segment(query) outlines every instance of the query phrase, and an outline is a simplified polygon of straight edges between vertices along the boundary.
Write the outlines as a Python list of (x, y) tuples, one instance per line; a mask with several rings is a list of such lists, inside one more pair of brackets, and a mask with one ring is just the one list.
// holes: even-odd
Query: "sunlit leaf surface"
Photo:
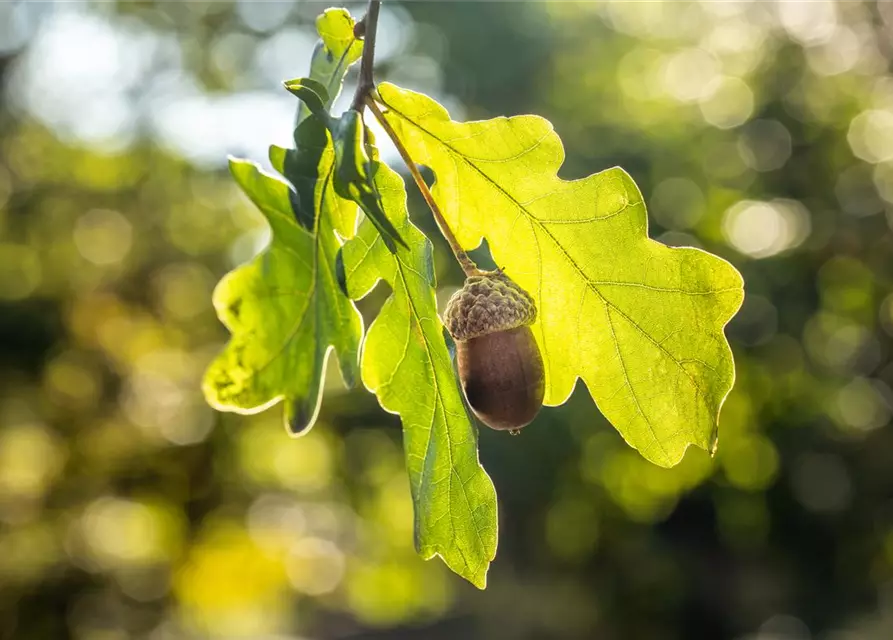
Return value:
[(409, 220), (406, 213), (406, 193), (401, 178), (385, 165), (379, 165), (374, 178), (385, 210), (410, 248), (398, 246), (392, 255), (369, 220), (364, 221), (357, 236), (345, 244), (342, 254), (350, 295), (356, 298), (366, 295), (380, 278), (388, 282), (393, 292), (368, 330), (363, 349), (361, 368), (363, 384), (376, 393), (383, 408), (399, 414), (403, 422), (405, 451), (415, 509), (415, 534), (417, 547), (422, 557), (442, 556), (448, 567), (483, 589), (489, 564), (495, 554), (497, 541), (496, 498), (494, 486), (477, 460), (477, 432), (466, 412), (443, 335), (443, 326), (437, 312), (431, 244)]
[[(298, 127), (299, 152), (275, 148), (270, 152), (273, 163), (289, 177), (295, 191), (287, 183), (260, 170), (255, 163), (232, 159), (230, 166), (235, 180), (268, 220), (273, 235), (270, 245), (258, 257), (224, 277), (214, 292), (214, 305), (221, 320), (233, 334), (228, 346), (207, 371), (203, 387), (208, 401), (217, 408), (251, 414), (285, 399), (287, 428), (297, 435), (311, 426), (317, 415), (321, 398), (321, 384), (330, 348), (337, 352), (343, 380), (350, 386), (356, 377), (358, 347), (362, 333), (362, 320), (353, 305), (340, 290), (335, 275), (335, 257), (340, 245), (334, 230), (344, 233), (355, 225), (356, 205), (338, 197), (332, 188), (333, 156), (331, 140), (321, 122), (312, 117)], [(298, 219), (311, 222), (309, 231)]]
[(473, 249), (486, 237), (495, 262), (536, 298), (540, 312), (534, 330), (545, 357), (547, 380), (546, 404), (557, 405), (567, 400), (578, 377), (583, 379), (602, 412), (632, 446), (653, 462), (665, 466), (677, 465), (690, 443), (709, 450), (715, 446), (719, 410), (735, 379), (732, 355), (722, 329), (743, 302), (742, 278), (730, 264), (699, 249), (667, 247), (648, 238), (644, 199), (630, 176), (617, 167), (580, 180), (566, 181), (556, 176), (565, 156), (561, 142), (548, 121), (532, 115), (467, 123), (452, 122), (444, 108), (428, 97), (385, 84), (379, 90), (390, 121), (415, 160), (434, 169), (437, 180), (433, 193), (463, 247)]

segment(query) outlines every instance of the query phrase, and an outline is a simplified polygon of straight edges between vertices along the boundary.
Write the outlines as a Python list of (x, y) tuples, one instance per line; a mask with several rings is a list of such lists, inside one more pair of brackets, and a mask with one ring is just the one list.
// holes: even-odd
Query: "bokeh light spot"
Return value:
[(665, 179), (656, 186), (651, 198), (649, 210), (658, 222), (663, 226), (670, 229), (687, 229), (696, 225), (703, 215), (705, 210), (705, 199), (702, 191), (698, 185), (690, 179), (678, 177)]
[(871, 372), (878, 363), (879, 353), (877, 341), (872, 332), (860, 324), (830, 313), (822, 312), (807, 321), (804, 331), (804, 344), (812, 360), (817, 363), (839, 373)]
[(166, 315), (178, 320), (190, 320), (202, 313), (210, 310), (208, 303), (214, 284), (213, 276), (208, 268), (199, 263), (186, 262), (167, 265), (153, 276), (152, 284), (161, 308)]
[(176, 573), (174, 581), (174, 591), (184, 610), (183, 614), (189, 625), (211, 636), (259, 637), (279, 630), (285, 622), (287, 606), (286, 591), (288, 584), (285, 570), (280, 560), (267, 554), (253, 542), (243, 529), (233, 524), (211, 522), (202, 532), (197, 544), (191, 548), (189, 556)]
[(823, 307), (829, 311), (845, 316), (850, 314), (854, 317), (870, 317), (875, 307), (874, 291), (875, 287), (875, 276), (869, 268), (857, 259), (846, 256), (835, 256), (823, 264), (817, 273), (817, 281), (821, 294)]
[(791, 476), (791, 483), (794, 494), (799, 502), (812, 511), (833, 513), (846, 509), (850, 504), (853, 492), (852, 482), (846, 467), (840, 457), (831, 454), (803, 453), (794, 460)]
[(331, 440), (318, 425), (298, 440), (282, 440), (283, 428), (279, 420), (258, 418), (252, 425), (245, 427), (239, 438), (239, 459), (244, 474), (255, 483), (285, 487), (302, 492), (312, 492), (324, 488), (333, 480), (334, 464)]
[(830, 413), (841, 426), (858, 432), (865, 432), (875, 430), (887, 424), (891, 417), (890, 392), (879, 381), (862, 378), (856, 378), (836, 392), (833, 398)]
[(699, 100), (703, 118), (708, 123), (720, 129), (728, 129), (741, 125), (750, 118), (754, 110), (754, 95), (747, 83), (740, 78), (725, 76), (712, 83), (711, 90), (702, 94)]
[(97, 371), (82, 355), (72, 351), (67, 351), (54, 358), (48, 365), (44, 374), (45, 383), (52, 399), (61, 406), (70, 409), (88, 409), (94, 406), (99, 399), (101, 388), (101, 380)]
[(0, 432), (0, 515), (3, 511), (3, 502), (15, 500), (34, 500), (40, 498), (61, 471), (66, 455), (65, 448), (60, 439), (42, 425), (34, 424), (4, 425), (4, 429)]
[(450, 592), (439, 569), (431, 570), (432, 564), (385, 562), (356, 562), (349, 569), (346, 584), (346, 598), (353, 612), (362, 620), (371, 625), (388, 627), (424, 615), (436, 614), (444, 609), (450, 602)]
[(703, 49), (693, 48), (681, 51), (671, 56), (666, 60), (663, 70), (663, 84), (665, 92), (681, 102), (686, 103), (696, 102), (711, 90), (713, 83), (718, 81), (720, 67), (715, 57)]
[(274, 552), (282, 552), (290, 547), (296, 539), (300, 539), (305, 533), (308, 527), (304, 510), (298, 502), (288, 495), (273, 493), (264, 493), (252, 503), (246, 516), (246, 522), (249, 533), (254, 541), (260, 546)]
[(758, 434), (750, 434), (724, 443), (720, 449), (721, 455), (720, 459), (726, 476), (730, 483), (739, 488), (747, 490), (762, 490), (771, 485), (775, 479), (780, 462), (778, 453), (773, 444), (770, 440)]
[(868, 162), (875, 163), (886, 161), (893, 159), (893, 113), (886, 110), (871, 109), (862, 112), (851, 121), (847, 136), (850, 147), (857, 157)]
[(880, 213), (884, 208), (884, 203), (880, 197), (870, 168), (862, 163), (858, 163), (841, 172), (836, 182), (834, 190), (841, 207), (845, 213), (858, 217), (864, 217)]
[(776, 120), (754, 120), (743, 127), (738, 142), (738, 148), (744, 162), (751, 168), (761, 172), (773, 171), (782, 168), (790, 157), (792, 149), (792, 138), (786, 127)]
[(817, 74), (825, 76), (831, 76), (841, 74), (851, 70), (859, 61), (862, 53), (861, 38), (854, 30), (844, 25), (839, 25), (834, 31), (830, 39), (815, 46), (807, 47), (806, 52), (807, 60), (811, 69)]
[(78, 219), (74, 229), (73, 236), (74, 242), (81, 255), (88, 261), (101, 266), (114, 264), (123, 260), (130, 251), (132, 242), (132, 225), (123, 215), (116, 211), (100, 209), (95, 209), (86, 213)]
[(311, 596), (317, 596), (331, 592), (339, 585), (343, 577), (345, 569), (345, 560), (344, 555), (332, 542), (316, 538), (306, 538), (297, 542), (292, 548), (285, 562), (286, 571), (291, 584), (298, 591)]
[(824, 42), (833, 37), (837, 24), (837, 10), (834, 0), (812, 0), (808, 2), (800, 2), (796, 0), (777, 0), (776, 6), (781, 24), (792, 38), (804, 44), (814, 44)]
[(585, 559), (594, 549), (598, 540), (598, 515), (593, 503), (584, 499), (563, 499), (552, 505), (546, 517), (546, 539), (550, 549), (555, 556), (564, 560), (579, 562)]
[(174, 519), (160, 508), (143, 502), (113, 497), (103, 497), (90, 504), (81, 516), (80, 529), (87, 551), (99, 566), (104, 568), (120, 566), (150, 564), (168, 560), (175, 551), (174, 542), (177, 538)]
[(803, 205), (795, 201), (777, 199), (770, 202), (762, 202), (745, 200), (737, 203), (727, 210), (723, 217), (723, 233), (730, 245), (741, 252), (755, 258), (765, 258), (800, 245), (808, 236), (811, 230), (810, 215)]

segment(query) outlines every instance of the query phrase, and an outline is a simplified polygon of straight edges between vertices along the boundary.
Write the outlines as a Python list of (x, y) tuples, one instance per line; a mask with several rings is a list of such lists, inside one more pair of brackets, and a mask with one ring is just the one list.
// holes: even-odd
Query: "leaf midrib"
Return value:
[[(404, 268), (422, 277), (419, 272), (405, 264), (397, 255), (394, 259), (397, 267), (396, 272), (399, 278), (409, 306), (411, 322), (418, 327), (432, 373), (435, 399), (431, 420), (431, 425), (427, 432), (427, 437), (416, 493), (420, 502), (424, 495), (421, 489), (430, 479), (427, 462), (432, 444), (437, 412), (440, 412), (447, 437), (447, 452), (449, 464), (447, 499), (447, 505), (451, 503), (453, 475), (455, 474), (459, 480), (465, 502), (469, 512), (473, 516), (476, 510), (472, 508), (465, 486), (453, 464), (453, 441), (451, 429), (440, 390), (440, 385), (435, 364), (427, 334), (421, 324), (421, 317), (412, 297)], [(450, 507), (444, 515), (449, 517), (452, 546), (460, 555), (466, 567), (476, 579), (482, 565), (487, 563), (487, 557), (482, 557), (481, 562), (473, 569), (460, 545), (457, 543), (456, 528), (453, 522), (454, 516)], [(478, 526), (473, 526), (481, 550), (486, 556), (486, 546)], [(382, 238), (377, 233), (374, 242), (366, 249), (366, 256), (371, 250)], [(442, 554), (446, 552), (439, 544), (434, 543), (435, 553)], [(413, 328), (411, 324), (407, 337), (407, 341), (411, 340)], [(423, 509), (419, 513), (423, 513), (427, 510)]]

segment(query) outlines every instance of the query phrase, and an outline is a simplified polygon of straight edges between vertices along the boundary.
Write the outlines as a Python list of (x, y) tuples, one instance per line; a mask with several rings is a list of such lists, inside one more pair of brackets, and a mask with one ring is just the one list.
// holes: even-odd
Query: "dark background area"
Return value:
[[(893, 100), (891, 4), (867, 2), (386, 2), (382, 12), (377, 76), (436, 97), (460, 120), (533, 112), (551, 120), (567, 148), (562, 177), (580, 177), (618, 164), (630, 172), (647, 198), (652, 236), (668, 244), (700, 246), (731, 261), (746, 277), (747, 301), (727, 330), (736, 358), (737, 382), (723, 410), (717, 457), (692, 449), (676, 469), (661, 469), (641, 459), (602, 417), (582, 385), (564, 406), (545, 410), (517, 439), (486, 430), (480, 434), (481, 460), (496, 484), (500, 509), (499, 551), (481, 592), (412, 549), (412, 510), (397, 421), (364, 390), (345, 391), (331, 371), (320, 420), (306, 439), (290, 440), (281, 426), (278, 408), (253, 417), (217, 414), (205, 405), (198, 385), (204, 368), (228, 337), (211, 309), (210, 294), (218, 278), (262, 248), (268, 231), (224, 170), (227, 152), (262, 160), (268, 143), (289, 144), (295, 101), (278, 82), (305, 73), (315, 37), (313, 19), (327, 4), (311, 2), (24, 2), (0, 3), (0, 637), (17, 639), (346, 638), (881, 640), (893, 637), (893, 359)], [(462, 279), (420, 198), (411, 190), (412, 219), (436, 241), (438, 280), (446, 293)], [(369, 323), (385, 293), (380, 292), (360, 305)]]

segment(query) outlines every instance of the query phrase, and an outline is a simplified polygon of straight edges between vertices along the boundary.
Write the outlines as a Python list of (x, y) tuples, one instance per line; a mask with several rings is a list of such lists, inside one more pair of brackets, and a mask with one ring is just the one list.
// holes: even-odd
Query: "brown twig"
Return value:
[(353, 99), (351, 109), (362, 112), (366, 98), (374, 89), (373, 69), (378, 18), (380, 7), (380, 0), (369, 0), (366, 14), (358, 24), (361, 28), (355, 30), (355, 36), (362, 36), (364, 41), (358, 83)]

